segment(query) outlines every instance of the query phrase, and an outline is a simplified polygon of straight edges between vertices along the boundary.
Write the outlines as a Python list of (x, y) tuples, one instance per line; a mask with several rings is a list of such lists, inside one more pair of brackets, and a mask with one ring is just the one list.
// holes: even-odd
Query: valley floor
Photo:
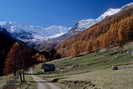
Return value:
[[(68, 58), (59, 59), (49, 62), (46, 63), (49, 64), (53, 64), (56, 66), (56, 70), (55, 72), (47, 73), (42, 72), (42, 70), (41, 68), (43, 64), (36, 65), (34, 69), (32, 70), (33, 75), (26, 75), (27, 81), (27, 83), (23, 85), (21, 89), (60, 89), (60, 88), (63, 89), (133, 89), (133, 51), (132, 53), (133, 47), (133, 43), (126, 45), (122, 51), (121, 49), (121, 51), (116, 48), (115, 48), (108, 50), (102, 51), (95, 53), (88, 54), (83, 56), (71, 58), (70, 57)], [(6, 81), (5, 81), (4, 77), (0, 77), (0, 86), (1, 88), (0, 89), (3, 89), (2, 86), (6, 85)], [(112, 66), (114, 66), (118, 67), (118, 70), (112, 70)]]
[[(128, 51), (123, 51), (121, 52), (116, 49), (107, 50), (103, 52), (93, 53), (84, 56), (72, 58), (66, 58), (57, 60), (50, 62), (47, 63), (51, 64), (55, 64), (56, 68), (56, 71), (53, 73), (46, 73), (40, 72), (41, 65), (38, 65), (35, 69), (35, 71), (38, 71), (37, 75), (41, 77), (43, 79), (47, 79), (52, 81), (56, 80), (55, 83), (63, 89), (133, 89), (133, 57), (132, 53), (128, 52), (130, 50), (132, 50), (132, 44), (128, 45), (123, 49)], [(118, 70), (112, 70), (112, 66), (117, 66), (118, 68)]]

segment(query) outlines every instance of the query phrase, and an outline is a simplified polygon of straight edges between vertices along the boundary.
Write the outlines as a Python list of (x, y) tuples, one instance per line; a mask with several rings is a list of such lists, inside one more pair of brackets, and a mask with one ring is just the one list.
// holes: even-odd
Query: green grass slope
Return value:
[[(127, 46), (126, 44), (122, 50), (120, 50), (117, 48), (110, 49), (95, 53), (93, 53), (86, 55), (78, 57), (72, 58), (68, 58), (60, 59), (53, 61), (47, 63), (54, 64), (55, 64), (56, 68), (56, 72), (52, 73), (46, 73), (39, 75), (44, 78), (53, 79), (58, 78), (59, 80), (58, 82), (62, 89), (133, 89), (133, 83), (132, 85), (133, 79), (133, 56), (132, 50), (133, 48), (133, 43), (128, 43)], [(119, 68), (119, 70), (112, 70), (112, 66), (118, 66)], [(41, 65), (39, 65), (37, 69), (38, 70), (40, 69)]]

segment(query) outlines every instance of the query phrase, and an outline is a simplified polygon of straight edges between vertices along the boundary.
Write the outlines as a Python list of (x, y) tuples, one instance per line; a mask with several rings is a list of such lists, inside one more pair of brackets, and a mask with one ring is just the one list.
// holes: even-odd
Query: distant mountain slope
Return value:
[(49, 44), (48, 40), (51, 39), (53, 39), (61, 36), (68, 32), (69, 28), (68, 26), (68, 28), (63, 26), (59, 26), (53, 25), (48, 27), (36, 26), (28, 25), (18, 24), (14, 22), (7, 22), (1, 21), (0, 24), (1, 27), (7, 29), (7, 30), (11, 35), (14, 38), (18, 40), (20, 40), (24, 42), (28, 45), (37, 50), (40, 51), (40, 49), (44, 49), (48, 47), (47, 46), (45, 47), (43, 46), (47, 44), (51, 45), (55, 44), (54, 41), (50, 44)]
[(77, 24), (76, 22), (75, 26), (71, 29), (77, 31), (82, 31), (88, 28), (97, 23), (101, 21), (108, 16), (109, 16), (113, 15), (117, 13), (122, 9), (117, 8), (115, 9), (111, 8), (109, 9), (102, 14), (97, 18), (95, 19), (84, 19), (80, 20)]
[(83, 52), (89, 52), (94, 51), (101, 48), (107, 48), (116, 46), (124, 44), (129, 41), (133, 41), (133, 7), (132, 9), (133, 5), (132, 3), (125, 5), (119, 12), (113, 15), (109, 16), (108, 15), (105, 19), (89, 28), (86, 30), (64, 41), (59, 45), (58, 45), (56, 49), (59, 54), (64, 57), (67, 56), (74, 56), (78, 55)]
[(117, 8), (115, 9), (111, 8), (109, 9), (102, 14), (98, 17), (95, 19), (83, 19), (77, 22), (68, 32), (63, 35), (56, 38), (51, 39), (59, 43), (62, 41), (67, 39), (70, 38), (70, 37), (75, 35), (81, 32), (94, 25), (98, 23), (108, 16), (114, 15), (114, 14), (118, 13), (121, 9), (122, 8)]
[(59, 37), (53, 39), (56, 40), (59, 42), (67, 39), (74, 35), (75, 35), (81, 32), (82, 31), (83, 31), (94, 25), (98, 23), (107, 17), (112, 15), (116, 14), (122, 10), (131, 8), (133, 3), (129, 3), (120, 8), (117, 8), (113, 9), (115, 8), (110, 8), (98, 17), (95, 19), (82, 19), (75, 24), (67, 33)]
[(48, 27), (36, 26), (30, 25), (18, 24), (14, 22), (10, 22), (2, 21), (0, 22), (0, 26), (6, 29), (7, 29), (7, 30), (12, 36), (13, 37), (16, 39), (20, 40), (24, 42), (35, 49), (40, 50), (38, 51), (43, 51), (43, 50), (51, 48), (51, 49), (64, 40), (67, 39), (72, 36), (75, 35), (84, 30), (99, 22), (105, 18), (107, 16), (113, 15), (114, 14), (118, 12), (119, 12), (120, 9), (110, 9), (108, 10), (100, 16), (98, 18), (94, 19), (83, 19), (76, 23), (72, 28), (68, 27), (60, 26), (53, 25)]
[(132, 3), (130, 3), (126, 5), (121, 8), (112, 9), (112, 8), (109, 9), (102, 14), (98, 17), (95, 19), (82, 19), (75, 24), (72, 28), (70, 27), (59, 26), (53, 25), (48, 27), (36, 26), (28, 25), (18, 24), (14, 22), (5, 22), (1, 21), (0, 24), (0, 26), (6, 29), (7, 29), (7, 30), (12, 36), (13, 37), (16, 39), (20, 40), (24, 42), (33, 48), (35, 48), (37, 50), (41, 51), (45, 51), (45, 49), (51, 49), (55, 47), (57, 45), (63, 41), (68, 39), (73, 36), (83, 31), (100, 22), (106, 18), (113, 15), (118, 13), (122, 10), (126, 10), (132, 7)]
[(20, 40), (25, 41), (31, 41), (42, 40), (46, 40), (58, 37), (66, 33), (67, 31), (68, 33), (69, 28), (66, 27), (53, 25), (48, 27), (37, 26), (27, 25), (22, 24), (18, 24), (14, 22), (4, 22), (4, 21), (2, 22), (1, 20), (0, 25), (0, 26), (6, 29), (7, 29), (7, 31), (11, 33), (13, 37), (14, 37)]
[[(48, 40), (50, 40), (50, 45), (53, 44), (57, 44), (61, 41), (66, 39), (84, 30), (97, 23), (102, 20), (107, 16), (113, 15), (114, 14), (118, 12), (120, 10), (118, 9), (110, 9), (106, 11), (106, 12), (96, 19), (87, 19), (81, 20), (78, 22), (70, 29), (70, 27), (59, 26), (53, 25), (48, 27), (36, 26), (30, 25), (18, 24), (14, 22), (10, 22), (2, 21), (0, 22), (0, 26), (6, 29), (7, 29), (8, 33), (9, 31), (13, 37), (17, 39), (25, 42), (31, 45), (32, 47), (34, 44), (35, 48), (39, 47), (42, 48)], [(38, 42), (41, 44), (36, 44)], [(41, 47), (39, 46), (43, 46)]]

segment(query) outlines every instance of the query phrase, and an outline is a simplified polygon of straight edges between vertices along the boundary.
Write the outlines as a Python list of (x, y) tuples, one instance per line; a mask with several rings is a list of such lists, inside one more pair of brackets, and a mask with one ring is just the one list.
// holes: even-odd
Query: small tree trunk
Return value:
[(21, 84), (23, 82), (22, 73), (20, 71), (19, 73)]
[(23, 82), (25, 82), (25, 77), (24, 70), (22, 74), (23, 76)]

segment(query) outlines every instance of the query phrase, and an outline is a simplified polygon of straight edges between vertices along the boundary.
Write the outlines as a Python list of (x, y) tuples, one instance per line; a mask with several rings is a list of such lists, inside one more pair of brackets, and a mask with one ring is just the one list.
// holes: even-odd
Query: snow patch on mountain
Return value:
[(87, 19), (81, 20), (76, 24), (75, 25), (72, 29), (73, 30), (78, 31), (82, 31), (86, 29), (99, 22), (108, 16), (109, 16), (113, 15), (117, 13), (122, 9), (117, 9), (119, 8), (115, 9), (111, 8), (109, 9), (100, 16), (98, 18), (94, 19)]
[(97, 18), (95, 19), (87, 19), (81, 20), (74, 26), (72, 30), (78, 31), (82, 31), (88, 28), (97, 23), (101, 21), (108, 16), (112, 16), (112, 15), (116, 14), (122, 10), (127, 10), (125, 9), (133, 8), (133, 2), (129, 3), (125, 5), (120, 8), (114, 8), (116, 9), (112, 8), (111, 8), (106, 11), (101, 15)]
[(65, 34), (66, 33), (62, 32), (61, 33), (54, 35), (48, 37), (48, 39), (51, 39), (59, 37)]
[[(110, 16), (114, 15), (120, 12), (121, 11), (131, 8), (133, 8), (133, 2), (125, 5), (121, 8), (117, 8), (115, 9), (111, 8), (109, 9), (98, 17), (99, 18), (93, 19), (83, 19), (77, 22), (72, 28), (70, 27), (61, 26), (60, 24), (60, 26), (56, 25), (52, 25), (48, 27), (36, 26), (30, 25), (18, 24), (14, 22), (10, 21), (9, 22), (5, 21), (0, 21), (0, 26), (6, 29), (7, 29), (7, 30), (13, 37), (22, 41), (27, 42), (32, 45), (37, 47), (36, 48), (38, 48), (38, 46), (42, 45), (47, 44), (47, 42), (59, 43), (60, 42), (76, 34), (77, 34), (82, 31), (85, 30), (90, 27), (98, 23), (107, 17)], [(41, 46), (40, 48), (42, 48)]]
[(23, 41), (29, 41), (42, 40), (46, 40), (61, 36), (62, 35), (66, 33), (67, 33), (70, 28), (68, 27), (53, 25), (52, 25), (48, 27), (35, 26), (29, 25), (17, 24), (14, 22), (7, 22), (3, 21), (3, 23), (1, 20), (0, 25), (0, 26), (6, 29), (7, 29), (8, 33), (9, 31), (13, 37)]
[(121, 9), (126, 9), (133, 8), (133, 2), (132, 2), (130, 3), (129, 3), (123, 6)]
[(83, 19), (85, 20), (81, 20), (77, 23), (75, 25), (72, 29), (76, 31), (81, 31), (88, 28), (96, 23), (96, 20), (94, 19)]
[(109, 9), (96, 19), (97, 22), (99, 22), (108, 16), (114, 15), (114, 14), (118, 13), (121, 9), (120, 8), (116, 8), (116, 9), (111, 8)]

